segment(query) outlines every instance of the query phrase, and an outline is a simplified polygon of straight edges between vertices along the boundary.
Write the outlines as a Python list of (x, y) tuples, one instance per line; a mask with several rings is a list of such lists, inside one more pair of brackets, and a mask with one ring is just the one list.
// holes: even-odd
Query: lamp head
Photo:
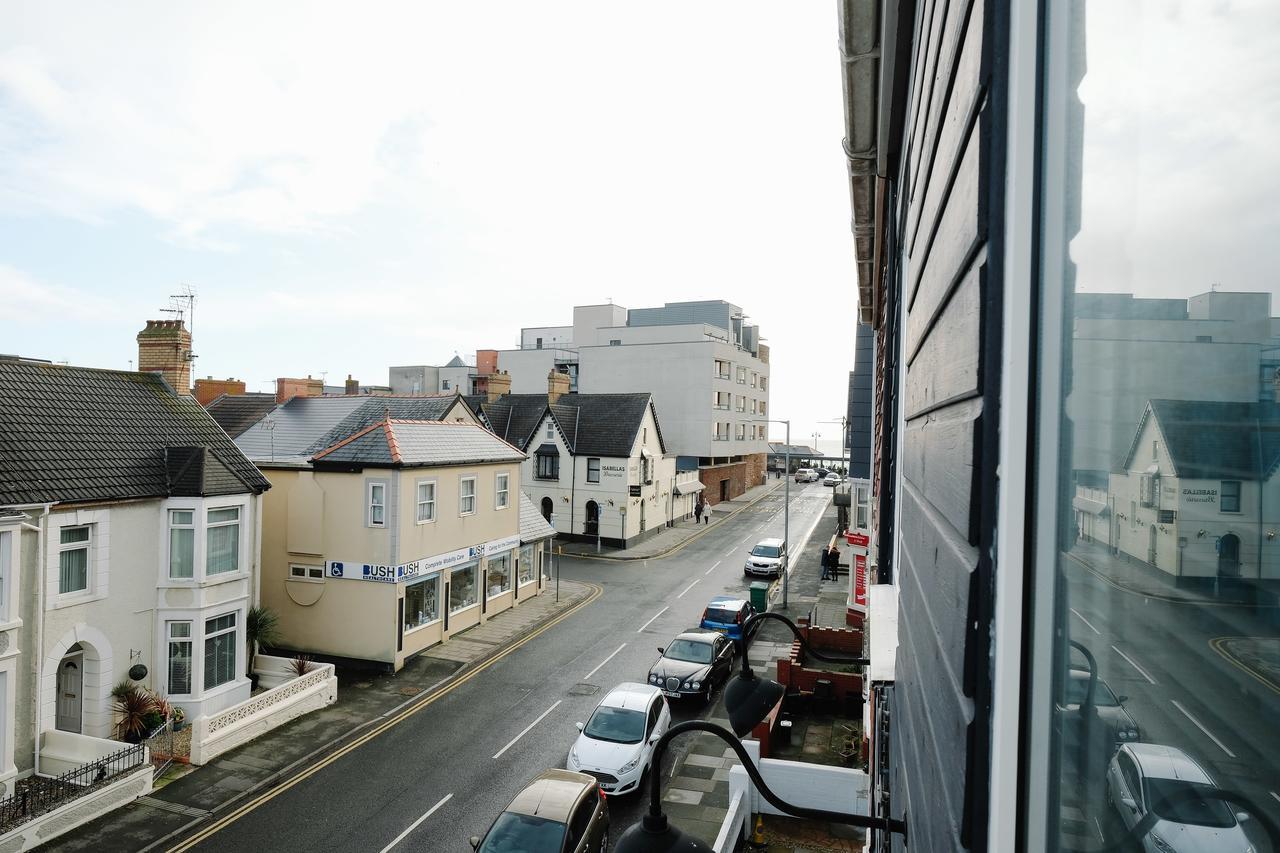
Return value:
[(724, 690), (724, 702), (731, 727), (736, 735), (742, 737), (751, 731), (758, 723), (762, 721), (784, 696), (785, 688), (779, 683), (771, 679), (758, 678), (751, 670), (740, 673), (729, 681)]
[(665, 814), (646, 814), (641, 823), (635, 824), (624, 831), (613, 847), (614, 853), (711, 853), (713, 848), (700, 840), (685, 833), (668, 823)]

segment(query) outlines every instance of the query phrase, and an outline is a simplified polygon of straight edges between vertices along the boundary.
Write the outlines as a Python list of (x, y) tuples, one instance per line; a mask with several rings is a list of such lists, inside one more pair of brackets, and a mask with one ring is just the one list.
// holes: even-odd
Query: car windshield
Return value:
[(621, 743), (639, 743), (643, 738), (646, 715), (641, 711), (621, 708), (600, 706), (595, 712), (584, 729), (584, 734), (593, 739)]
[(1170, 779), (1149, 778), (1147, 782), (1150, 802), (1153, 810), (1160, 818), (1178, 823), (1221, 828), (1235, 825), (1235, 818), (1228, 806), (1222, 800), (1202, 795), (1205, 785)]
[(776, 546), (758, 545), (751, 552), (753, 556), (775, 558), (779, 556), (780, 547)]
[(535, 850), (560, 850), (565, 828), (563, 823), (534, 816), (504, 812), (497, 819), (478, 849), (479, 853), (524, 853)]
[[(1074, 705), (1083, 704), (1088, 689), (1088, 678), (1077, 678), (1073, 677), (1068, 680), (1067, 691), (1067, 704)], [(1094, 706), (1105, 707), (1116, 706), (1120, 704), (1115, 695), (1104, 681), (1098, 680), (1095, 685), (1094, 694)]]
[(712, 658), (712, 648), (710, 644), (686, 639), (679, 639), (672, 642), (663, 653), (666, 658), (693, 663), (709, 663)]
[(731, 610), (716, 608), (708, 608), (704, 617), (707, 621), (717, 623), (735, 623), (737, 619), (737, 612)]

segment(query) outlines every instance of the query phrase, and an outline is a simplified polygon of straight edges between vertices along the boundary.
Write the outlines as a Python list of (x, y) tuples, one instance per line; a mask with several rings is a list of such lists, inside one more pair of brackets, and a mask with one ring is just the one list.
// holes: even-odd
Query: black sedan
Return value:
[(649, 683), (660, 688), (665, 695), (672, 698), (700, 696), (704, 702), (709, 701), (714, 685), (725, 683), (731, 675), (735, 651), (733, 642), (720, 633), (707, 631), (689, 631), (679, 634), (667, 647), (658, 649), (662, 657), (651, 667), (648, 679)]

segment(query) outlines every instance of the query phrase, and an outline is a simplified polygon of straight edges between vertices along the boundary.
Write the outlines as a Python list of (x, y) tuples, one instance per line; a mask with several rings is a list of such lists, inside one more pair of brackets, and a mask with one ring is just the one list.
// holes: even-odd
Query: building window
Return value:
[(729, 411), (731, 406), (732, 394), (728, 392), (717, 391), (714, 395), (714, 409)]
[(442, 385), (442, 390), (450, 390), (450, 380), (444, 379)]
[(535, 348), (539, 350), (543, 349), (543, 337), (537, 337), (535, 343)]
[(745, 440), (746, 434), (746, 425), (742, 423), (738, 423), (736, 426), (736, 432), (735, 439), (739, 441)]
[(440, 574), (435, 574), (428, 577), (414, 581), (406, 585), (404, 600), (404, 630), (409, 631), (437, 621), (440, 617), (439, 606), (439, 596)]
[(239, 569), (240, 544), (240, 507), (235, 507), (209, 509), (207, 513), (206, 548), (206, 575), (213, 575), (234, 572)]
[(537, 479), (544, 480), (558, 480), (559, 458), (558, 454), (545, 453), (539, 452), (536, 456), (536, 468), (535, 475)]
[(370, 483), (368, 487), (368, 527), (385, 527), (385, 500), (386, 486), (382, 483)]
[(486, 570), (487, 574), (487, 597), (493, 597), (509, 591), (511, 587), (511, 551), (498, 555), (492, 555), (488, 557)]
[(417, 483), (416, 490), (416, 522), (420, 524), (435, 521), (436, 481), (425, 481)]
[(191, 694), (192, 674), (192, 623), (188, 621), (166, 622), (166, 628), (168, 647), (168, 667), (167, 692), (171, 695), (187, 695)]
[(495, 493), (496, 497), (495, 504), (497, 510), (506, 509), (509, 505), (509, 489), (510, 473), (497, 473), (495, 480)]
[(459, 511), (461, 515), (466, 515), (473, 514), (476, 510), (476, 478), (473, 476), (465, 476), (460, 478), (460, 502)]
[(189, 509), (169, 511), (169, 578), (174, 579), (192, 579), (194, 575), (194, 553), (195, 539), (194, 510)]
[(759, 378), (757, 373), (753, 371), (750, 378), (750, 387), (754, 389), (757, 388), (757, 384)]
[(759, 389), (762, 391), (767, 391), (767, 386), (768, 378), (765, 376), (761, 376), (759, 380)]
[(744, 396), (740, 395), (736, 397), (736, 403), (735, 407), (736, 411), (740, 413), (744, 413), (746, 406), (745, 407), (746, 399)]
[(620, 339), (609, 339), (609, 346), (620, 346), (622, 342)]
[(91, 528), (87, 526), (63, 527), (60, 531), (59, 564), (59, 594), (87, 591), (88, 585), (91, 539)]
[(522, 545), (519, 552), (518, 567), (518, 580), (521, 585), (532, 582), (536, 579), (536, 564), (535, 545), (530, 543)]
[(477, 565), (475, 563), (453, 570), (450, 577), (450, 589), (449, 600), (450, 612), (456, 612), (476, 604), (478, 600), (476, 583)]
[(721, 379), (728, 380), (731, 378), (730, 367), (730, 362), (718, 359), (714, 361), (715, 377)]
[(204, 688), (208, 690), (234, 680), (236, 676), (236, 653), (238, 646), (236, 625), (237, 613), (230, 613), (205, 621), (204, 658)]
[(767, 415), (767, 405), (765, 401), (759, 401), (759, 415), (763, 417)]
[(555, 438), (555, 434), (554, 425), (550, 422), (548, 422), (546, 432), (546, 437), (548, 440), (552, 440)]
[(718, 441), (728, 441), (730, 433), (730, 426), (728, 422), (717, 422), (713, 424), (713, 440)]
[(324, 579), (324, 572), (323, 567), (306, 565), (290, 564), (290, 579), (297, 580), (304, 580), (316, 582), (322, 582)]
[(1220, 483), (1220, 510), (1225, 513), (1239, 513), (1241, 509), (1241, 481), (1225, 480)]
[(599, 483), (601, 480), (601, 459), (597, 457), (588, 457), (587, 462), (586, 483)]
[(741, 384), (745, 385), (747, 381), (747, 370), (743, 367), (739, 367), (737, 370), (737, 384)]

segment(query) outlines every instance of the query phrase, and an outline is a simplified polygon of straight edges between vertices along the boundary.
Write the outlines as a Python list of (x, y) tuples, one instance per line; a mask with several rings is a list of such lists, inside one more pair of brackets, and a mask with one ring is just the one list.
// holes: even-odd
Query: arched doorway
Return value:
[(56, 706), (55, 729), (82, 734), (83, 720), (84, 655), (82, 646), (77, 642), (69, 648), (59, 665), (56, 680)]
[(1240, 556), (1240, 540), (1235, 534), (1229, 533), (1220, 538), (1218, 542), (1218, 574), (1220, 578), (1228, 578), (1235, 579), (1241, 577)]
[(541, 511), (544, 518), (550, 524), (554, 505), (552, 498), (544, 496), (541, 502)]
[(589, 536), (595, 536), (599, 534), (599, 505), (593, 500), (587, 502), (585, 508), (585, 522), (584, 533)]

